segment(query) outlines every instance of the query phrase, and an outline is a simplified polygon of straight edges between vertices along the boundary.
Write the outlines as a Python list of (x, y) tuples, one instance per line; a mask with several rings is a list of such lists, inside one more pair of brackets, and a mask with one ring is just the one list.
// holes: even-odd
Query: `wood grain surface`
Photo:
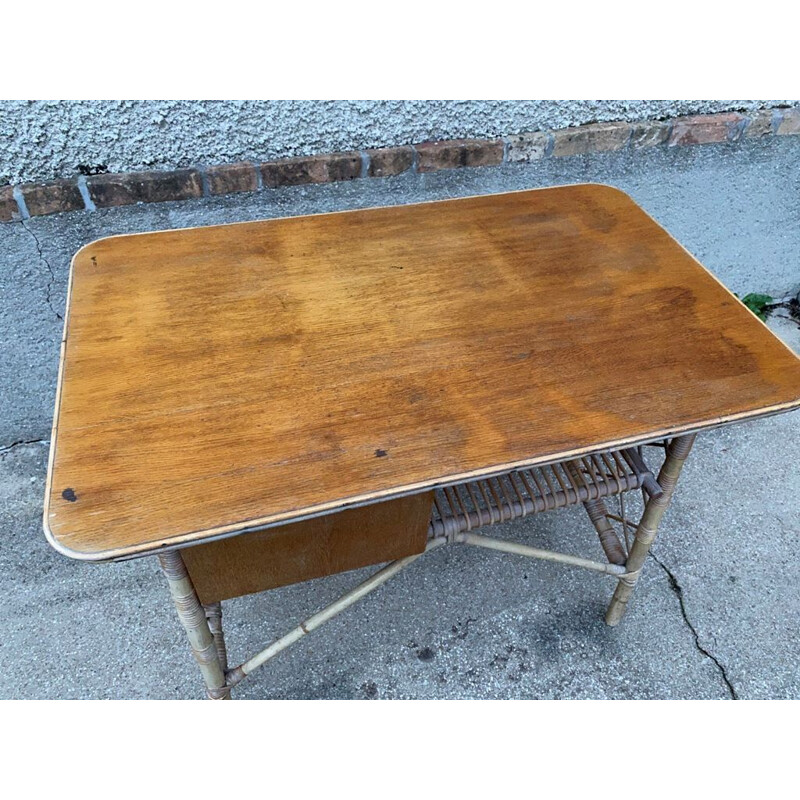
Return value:
[(453, 481), (800, 406), (800, 361), (627, 195), (611, 187), (588, 184), (394, 207), (107, 238), (84, 247), (73, 260), (45, 509), (45, 529), (53, 546), (72, 557), (95, 560), (123, 557), (420, 490)]
[(432, 491), (387, 501), (228, 538), (206, 542), (182, 550), (184, 561), (201, 603), (211, 603), (422, 553), (426, 546), (433, 499)]

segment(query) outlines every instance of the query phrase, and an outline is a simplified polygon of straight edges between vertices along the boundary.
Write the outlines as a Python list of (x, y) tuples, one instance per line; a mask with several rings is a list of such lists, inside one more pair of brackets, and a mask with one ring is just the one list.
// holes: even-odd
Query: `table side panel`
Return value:
[(182, 550), (183, 557), (201, 602), (210, 603), (419, 554), (425, 550), (433, 500), (432, 491), (413, 496), (387, 501), (221, 540), (203, 543)]

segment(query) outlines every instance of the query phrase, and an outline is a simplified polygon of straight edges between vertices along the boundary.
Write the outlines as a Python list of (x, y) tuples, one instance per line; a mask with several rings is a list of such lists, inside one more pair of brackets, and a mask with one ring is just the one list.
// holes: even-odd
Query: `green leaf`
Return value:
[(740, 298), (742, 303), (762, 320), (766, 319), (772, 309), (770, 307), (774, 302), (774, 298), (769, 295), (757, 293), (749, 293), (744, 298)]

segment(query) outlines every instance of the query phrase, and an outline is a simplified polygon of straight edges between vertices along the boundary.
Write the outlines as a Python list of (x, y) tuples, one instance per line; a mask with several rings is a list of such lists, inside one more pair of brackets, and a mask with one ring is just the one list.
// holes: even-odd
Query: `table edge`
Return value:
[(94, 562), (120, 561), (143, 557), (301, 521), (349, 509), (395, 499), (458, 483), (500, 475), (513, 470), (547, 465), (582, 456), (646, 444), (680, 435), (696, 434), (738, 422), (763, 418), (800, 409), (800, 398), (790, 402), (717, 418), (704, 423), (663, 429), (643, 436), (618, 439), (586, 447), (560, 451), (540, 457), (496, 465), (483, 469), (447, 475), (439, 478), (366, 493), (306, 507), (299, 511), (284, 512), (172, 536), (168, 541), (156, 540), (132, 546), (96, 551), (84, 551), (74, 550), (62, 544), (50, 530), (48, 520), (50, 489), (48, 484), (43, 519), (44, 534), (51, 546), (61, 554), (79, 561)]

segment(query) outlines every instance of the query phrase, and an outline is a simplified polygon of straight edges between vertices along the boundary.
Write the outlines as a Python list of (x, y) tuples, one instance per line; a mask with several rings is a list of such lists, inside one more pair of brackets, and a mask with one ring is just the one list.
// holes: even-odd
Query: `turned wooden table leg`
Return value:
[(659, 473), (658, 482), (662, 490), (662, 494), (649, 499), (646, 505), (633, 542), (626, 564), (629, 575), (620, 578), (605, 617), (606, 623), (611, 626), (617, 625), (623, 617), (647, 555), (655, 539), (660, 521), (670, 502), (684, 463), (694, 443), (695, 434), (673, 438), (667, 450), (666, 459)]
[(222, 623), (222, 606), (220, 602), (203, 604), (206, 618), (216, 646), (219, 661), (223, 672), (227, 672), (228, 667), (227, 660), (227, 653)]
[[(205, 609), (200, 603), (179, 551), (161, 553), (157, 556), (168, 583), (170, 592), (180, 620), (187, 633), (193, 654), (199, 666), (206, 684), (207, 696), (212, 699), (230, 699), (230, 688), (226, 686), (226, 681), (224, 667), (221, 661), (218, 641), (210, 628)], [(218, 619), (221, 624), (221, 611)]]

